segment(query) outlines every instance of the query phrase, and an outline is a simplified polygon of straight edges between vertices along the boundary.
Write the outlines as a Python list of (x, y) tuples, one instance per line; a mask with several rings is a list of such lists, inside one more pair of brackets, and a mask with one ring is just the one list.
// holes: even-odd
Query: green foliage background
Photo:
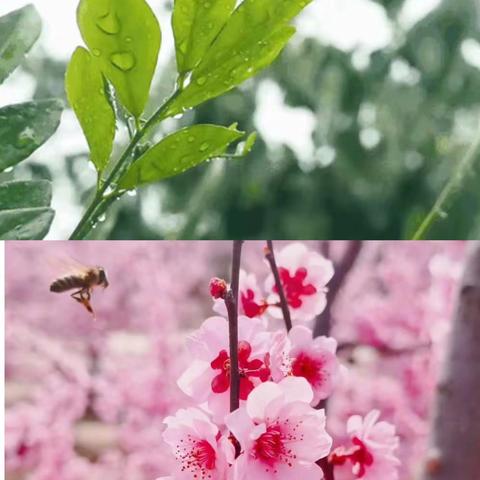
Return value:
[[(253, 121), (257, 89), (262, 79), (271, 78), (284, 90), (288, 105), (309, 108), (318, 118), (314, 138), (317, 148), (327, 144), (335, 148), (336, 156), (332, 164), (305, 172), (289, 148), (271, 151), (259, 135), (252, 152), (244, 160), (214, 161), (180, 176), (140, 190), (137, 196), (119, 201), (110, 211), (107, 219), (94, 230), (93, 238), (131, 239), (170, 238), (362, 238), (395, 239), (408, 237), (427, 212), (475, 135), (480, 119), (480, 70), (466, 63), (460, 52), (461, 42), (468, 38), (480, 40), (480, 15), (475, 0), (445, 0), (439, 7), (409, 30), (403, 40), (373, 53), (369, 66), (360, 72), (352, 64), (351, 55), (313, 40), (290, 44), (274, 66), (235, 91), (209, 102), (178, 120), (180, 127), (193, 123), (238, 124), (242, 131), (256, 130)], [(432, 238), (480, 238), (480, 177), (476, 167), (449, 206), (446, 218), (436, 224), (430, 233)], [(46, 57), (27, 62), (24, 67), (39, 78), (35, 98), (64, 97), (63, 85), (65, 66)], [(366, 149), (359, 140), (363, 125), (361, 111), (366, 104), (377, 112), (374, 126), (381, 134), (381, 140), (374, 148)], [(84, 151), (63, 160), (70, 181), (77, 186), (79, 204), (84, 205), (89, 192), (77, 180), (75, 163), (80, 162), (86, 169)], [(395, 82), (390, 75), (392, 62), (400, 59), (420, 72), (419, 81), (413, 84)], [(172, 56), (171, 71), (163, 71), (151, 89), (158, 103), (171, 90), (175, 63)], [(41, 163), (22, 166), (35, 178), (50, 178), (49, 158)], [(394, 24), (403, 0), (381, 0)], [(157, 218), (148, 211), (162, 211)]]

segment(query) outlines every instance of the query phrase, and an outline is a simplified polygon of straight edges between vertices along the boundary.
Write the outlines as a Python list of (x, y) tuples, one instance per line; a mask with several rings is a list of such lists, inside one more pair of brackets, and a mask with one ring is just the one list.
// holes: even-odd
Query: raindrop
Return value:
[(112, 54), (110, 58), (112, 64), (118, 68), (123, 71), (129, 71), (134, 67), (136, 63), (135, 58), (132, 53), (124, 51), (122, 52), (117, 52)]
[(204, 152), (209, 148), (209, 144), (206, 142), (204, 143), (202, 143), (200, 147), (200, 151), (203, 152)]
[(98, 49), (94, 48), (93, 50), (92, 48), (92, 54), (97, 57), (99, 57), (101, 55), (101, 51)]
[(441, 219), (445, 219), (449, 216), (448, 215), (445, 211), (441, 210), (439, 212), (438, 210), (438, 215)]
[(104, 198), (109, 196), (112, 192), (113, 194), (114, 189), (112, 187), (108, 186), (103, 194), (103, 196)]
[(13, 171), (13, 166), (12, 166), (10, 167), (9, 167), (3, 170), (4, 173), (8, 173)]
[(181, 119), (181, 117), (182, 119), (184, 114), (182, 113), (180, 113), (173, 116), (173, 118), (177, 120)]
[(99, 216), (98, 219), (99, 222), (104, 222), (106, 220), (106, 216), (107, 215), (103, 214)]
[(125, 39), (125, 42), (130, 43), (132, 42), (132, 38), (127, 36)]
[(112, 35), (119, 33), (120, 29), (120, 24), (116, 14), (112, 12), (108, 12), (107, 14), (98, 18), (97, 23), (97, 27), (105, 33)]
[(193, 136), (189, 136), (187, 140), (189, 143), (193, 143), (195, 141), (195, 137)]
[(137, 194), (136, 190), (129, 190), (128, 192), (127, 190), (127, 195), (131, 197), (135, 197)]
[(206, 82), (206, 77), (202, 76), (200, 77), (196, 80), (196, 83), (201, 86), (205, 84)]

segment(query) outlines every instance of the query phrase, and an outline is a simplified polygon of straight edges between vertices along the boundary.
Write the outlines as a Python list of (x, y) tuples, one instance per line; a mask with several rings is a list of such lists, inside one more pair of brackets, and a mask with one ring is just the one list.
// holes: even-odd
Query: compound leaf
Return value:
[(34, 6), (28, 5), (4, 16), (0, 17), (0, 82), (1, 84), (22, 61), (25, 55), (37, 40), (41, 32), (41, 20)]
[(175, 43), (177, 63), (178, 70), (181, 74), (192, 70), (200, 61), (204, 56), (213, 41), (227, 21), (231, 14), (235, 6), (236, 0), (175, 0), (172, 18), (172, 25), (175, 39)]
[(143, 184), (157, 181), (180, 174), (187, 170), (196, 166), (209, 159), (223, 154), (231, 143), (243, 136), (244, 133), (235, 129), (212, 125), (195, 125), (180, 130), (166, 137), (159, 143), (150, 149), (131, 166), (119, 183), (121, 189), (131, 189)]
[(89, 146), (92, 161), (99, 173), (103, 171), (107, 164), (112, 150), (115, 133), (115, 112), (106, 94), (104, 78), (98, 64), (86, 49), (78, 47), (73, 54), (66, 73), (66, 90), (68, 99), (79, 121)]
[(63, 106), (62, 102), (58, 100), (53, 99), (49, 100), (42, 100), (7, 106), (0, 109), (0, 172), (17, 164), (29, 156), (38, 148), (50, 137), (54, 134), (59, 124)]
[(312, 0), (245, 0), (234, 12), (208, 50), (205, 56), (198, 66), (193, 70), (190, 83), (173, 101), (165, 116), (174, 115), (224, 93), (232, 89), (258, 72), (273, 62), (295, 31), (296, 29), (288, 23)]
[(112, 83), (121, 102), (130, 113), (136, 117), (141, 115), (147, 102), (152, 79), (156, 66), (161, 40), (161, 33), (157, 19), (145, 0), (81, 0), (77, 14), (77, 19), (82, 36), (92, 54), (97, 60), (104, 74)]
[(50, 182), (45, 180), (35, 180), (33, 181), (13, 181), (0, 184), (0, 240), (7, 240), (17, 239), (21, 240), (41, 239), (47, 234), (54, 216), (53, 210), (49, 207), (52, 195)]

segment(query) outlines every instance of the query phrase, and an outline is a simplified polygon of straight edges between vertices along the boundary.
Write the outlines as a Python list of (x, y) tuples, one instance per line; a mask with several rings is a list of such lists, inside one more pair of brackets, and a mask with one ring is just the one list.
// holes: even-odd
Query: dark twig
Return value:
[(325, 457), (316, 462), (322, 468), (324, 476), (324, 480), (334, 480), (334, 466), (330, 463), (328, 461), (328, 457)]
[(289, 331), (292, 327), (292, 323), (289, 309), (287, 301), (278, 270), (275, 259), (273, 247), (273, 243), (271, 240), (267, 240), (267, 246), (265, 249), (265, 257), (269, 263), (275, 280), (276, 289), (278, 294), (280, 298), (280, 305), (284, 319), (287, 331)]
[(240, 379), (239, 375), (238, 356), (238, 301), (239, 277), (241, 254), (243, 241), (233, 241), (233, 248), (231, 278), (231, 286), (226, 295), (225, 302), (228, 314), (229, 326), (230, 386), (230, 412), (239, 408), (239, 383)]
[(354, 265), (362, 248), (362, 241), (351, 241), (347, 247), (346, 251), (338, 265), (335, 266), (335, 273), (332, 279), (328, 285), (327, 299), (327, 303), (326, 307), (322, 313), (318, 315), (315, 323), (313, 335), (316, 337), (322, 335), (329, 335), (331, 327), (331, 310), (338, 293), (344, 282), (348, 274)]

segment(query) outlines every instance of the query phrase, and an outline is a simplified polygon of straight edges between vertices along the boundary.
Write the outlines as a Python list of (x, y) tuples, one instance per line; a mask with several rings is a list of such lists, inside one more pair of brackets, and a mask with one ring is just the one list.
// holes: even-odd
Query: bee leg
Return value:
[(71, 294), (71, 297), (77, 301), (77, 302), (82, 303), (83, 303), (83, 289), (81, 289)]

